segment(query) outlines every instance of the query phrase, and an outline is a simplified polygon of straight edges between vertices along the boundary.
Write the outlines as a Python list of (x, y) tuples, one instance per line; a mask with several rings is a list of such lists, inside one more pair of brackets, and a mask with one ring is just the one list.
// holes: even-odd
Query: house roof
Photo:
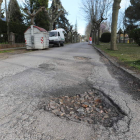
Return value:
[[(45, 29), (37, 26), (32, 26), (35, 28), (36, 28), (41, 32), (47, 32)], [(32, 27), (30, 26), (24, 33), (29, 29)]]

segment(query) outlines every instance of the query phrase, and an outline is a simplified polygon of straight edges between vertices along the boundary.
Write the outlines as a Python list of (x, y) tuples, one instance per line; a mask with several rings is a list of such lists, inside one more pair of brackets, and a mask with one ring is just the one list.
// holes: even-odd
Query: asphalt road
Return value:
[[(0, 140), (122, 140), (140, 140), (140, 101), (135, 99), (123, 89), (123, 86), (127, 87), (124, 82), (121, 86), (117, 77), (113, 76), (109, 69), (110, 65), (106, 65), (105, 59), (98, 54), (94, 48), (86, 43), (77, 43), (58, 48), (52, 48), (48, 50), (44, 50), (15, 55), (7, 59), (0, 61)], [(95, 88), (100, 90), (108, 97), (112, 99), (115, 105), (120, 107), (120, 108), (126, 115), (123, 119), (118, 122), (111, 128), (106, 128), (99, 124), (93, 125), (89, 125), (83, 122), (79, 123), (60, 118), (46, 111), (42, 108), (44, 103), (46, 104), (49, 101), (50, 97), (57, 97), (65, 95), (72, 96), (77, 94), (81, 94), (93, 88)]]

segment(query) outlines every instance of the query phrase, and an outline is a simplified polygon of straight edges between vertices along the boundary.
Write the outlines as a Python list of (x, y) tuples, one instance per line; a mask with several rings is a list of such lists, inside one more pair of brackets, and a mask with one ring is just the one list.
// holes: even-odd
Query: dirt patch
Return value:
[(90, 124), (101, 124), (106, 127), (112, 127), (114, 123), (118, 122), (118, 120), (121, 120), (125, 115), (117, 105), (113, 103), (113, 102), (109, 97), (103, 96), (105, 95), (101, 92), (97, 90), (90, 90), (90, 91), (83, 93), (85, 94), (81, 94), (74, 96), (64, 96), (56, 98), (51, 98), (51, 99), (47, 105), (44, 105), (44, 110), (48, 111), (62, 118), (66, 118), (70, 120), (78, 122), (82, 121), (86, 122)]
[(25, 53), (30, 52), (30, 50), (23, 49), (19, 49), (17, 50), (5, 50), (7, 51), (0, 50), (0, 59), (6, 59), (13, 55)]

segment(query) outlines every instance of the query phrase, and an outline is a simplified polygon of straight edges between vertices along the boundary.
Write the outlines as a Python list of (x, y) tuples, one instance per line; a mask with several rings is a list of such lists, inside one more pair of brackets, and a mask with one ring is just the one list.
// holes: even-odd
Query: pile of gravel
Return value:
[(60, 117), (70, 119), (68, 120), (77, 121), (82, 121), (87, 122), (90, 124), (97, 124), (97, 123), (101, 124), (106, 127), (112, 127), (114, 123), (115, 123), (119, 120), (121, 120), (124, 116), (124, 115), (116, 106), (112, 104), (110, 100), (102, 94), (101, 93), (100, 91), (97, 91), (93, 90), (95, 91), (84, 92), (86, 93), (70, 97), (68, 96), (64, 96), (57, 98), (52, 98), (47, 106), (45, 106), (45, 110), (51, 112)]

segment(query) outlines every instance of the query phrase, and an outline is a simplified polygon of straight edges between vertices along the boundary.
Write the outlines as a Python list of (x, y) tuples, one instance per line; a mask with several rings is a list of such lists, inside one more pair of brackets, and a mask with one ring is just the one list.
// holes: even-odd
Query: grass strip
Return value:
[(14, 51), (12, 50), (0, 50), (0, 53), (8, 53)]
[(140, 46), (139, 46), (136, 44), (122, 44), (124, 43), (117, 44), (118, 50), (119, 51), (114, 51), (110, 50), (110, 44), (108, 43), (101, 43), (100, 45), (96, 45), (96, 47), (100, 49), (104, 52), (108, 54), (110, 56), (115, 58), (116, 60), (117, 58), (117, 61), (124, 65), (129, 67), (130, 68), (135, 69), (139, 71), (140, 71)]

